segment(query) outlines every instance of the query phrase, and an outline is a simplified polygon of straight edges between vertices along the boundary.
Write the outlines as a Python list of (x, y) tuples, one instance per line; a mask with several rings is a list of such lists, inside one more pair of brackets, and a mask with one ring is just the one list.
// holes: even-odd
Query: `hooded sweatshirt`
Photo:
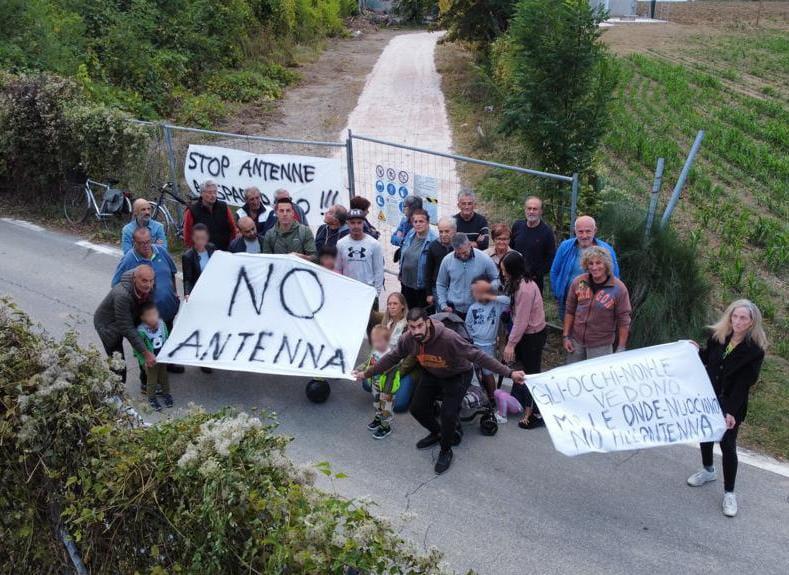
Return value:
[(471, 370), (474, 364), (505, 377), (510, 377), (512, 370), (486, 354), (455, 332), (445, 327), (440, 321), (431, 320), (432, 332), (428, 340), (421, 343), (417, 342), (409, 332), (404, 333), (399, 340), (396, 348), (382, 357), (375, 365), (368, 368), (364, 373), (365, 379), (386, 372), (408, 356), (415, 356), (421, 367), (436, 378), (447, 379)]

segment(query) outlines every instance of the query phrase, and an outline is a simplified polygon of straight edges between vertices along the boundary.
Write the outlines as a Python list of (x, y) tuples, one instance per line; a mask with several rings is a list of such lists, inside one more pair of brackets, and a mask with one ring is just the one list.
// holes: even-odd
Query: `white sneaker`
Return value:
[(497, 423), (501, 424), (505, 424), (508, 421), (506, 417), (502, 416), (497, 412), (495, 415)]
[(688, 485), (695, 487), (701, 486), (709, 482), (716, 480), (717, 476), (716, 470), (708, 471), (707, 469), (703, 469), (690, 476), (687, 480)]
[(737, 503), (736, 496), (734, 492), (724, 492), (722, 503), (722, 510), (724, 515), (728, 517), (733, 517), (737, 515), (738, 509)]

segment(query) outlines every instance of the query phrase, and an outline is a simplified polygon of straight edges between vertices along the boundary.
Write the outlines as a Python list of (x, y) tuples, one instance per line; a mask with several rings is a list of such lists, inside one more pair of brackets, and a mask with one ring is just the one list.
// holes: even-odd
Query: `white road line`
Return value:
[(0, 218), (0, 220), (17, 226), (25, 228), (30, 230), (39, 232), (44, 231), (44, 228), (42, 227), (27, 221), (3, 217), (5, 218)]
[(88, 241), (83, 240), (75, 242), (78, 246), (86, 248), (96, 252), (116, 257), (121, 257), (123, 254), (120, 249), (109, 246), (97, 244)]

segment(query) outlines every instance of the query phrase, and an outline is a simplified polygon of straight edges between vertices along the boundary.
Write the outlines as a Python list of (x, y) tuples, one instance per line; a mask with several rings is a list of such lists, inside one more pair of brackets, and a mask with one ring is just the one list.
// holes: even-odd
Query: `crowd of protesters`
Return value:
[[(234, 212), (217, 197), (217, 184), (210, 180), (201, 184), (199, 197), (186, 210), (184, 223), (183, 296), (187, 301), (214, 251), (295, 255), (374, 287), (377, 294), (367, 332), (372, 352), (354, 374), (374, 396), (375, 414), (368, 427), (377, 440), (392, 434), (395, 413), (408, 411), (429, 433), (417, 443), (418, 449), (441, 445), (434, 471), (442, 474), (452, 463), (460, 407), (475, 378), (490, 406), (496, 406), (499, 422), (505, 422), (508, 413), (523, 413), (518, 426), (532, 430), (545, 424), (524, 380), (528, 374), (540, 373), (548, 333), (543, 295), (546, 274), (557, 306), (567, 364), (626, 350), (631, 322), (631, 303), (627, 287), (620, 279), (614, 247), (597, 237), (597, 223), (587, 214), (573, 221), (573, 235), (556, 246), (555, 232), (543, 218), (543, 203), (539, 197), (526, 198), (523, 218), (510, 225), (498, 222), (491, 225), (479, 211), (473, 191), (460, 192), (457, 213), (432, 223), (418, 196), (404, 198), (404, 216), (388, 240), (394, 245), (400, 290), (387, 295), (383, 312), (378, 312), (378, 300), (385, 292), (385, 261), (379, 233), (368, 219), (370, 202), (361, 196), (352, 198), (349, 206), (329, 206), (314, 236), (302, 208), (284, 188), (275, 192), (271, 209), (265, 209), (259, 188), (245, 189), (245, 204)], [(179, 307), (175, 265), (162, 226), (151, 219), (151, 204), (141, 199), (134, 203), (132, 221), (122, 229), (123, 256), (111, 281), (112, 289), (96, 311), (94, 322), (107, 354), (123, 353), (123, 339), (128, 340), (140, 364), (141, 384), (155, 410), (174, 405), (166, 372), (184, 372), (181, 366), (158, 367), (155, 356), (170, 332)], [(758, 377), (766, 344), (759, 309), (747, 300), (738, 300), (725, 312), (700, 354), (725, 413), (728, 430), (721, 442), (725, 483), (724, 514), (737, 514), (733, 491), (737, 465), (736, 432), (746, 413), (748, 390)], [(710, 443), (702, 445), (703, 470), (688, 478), (689, 485), (701, 485), (716, 478)], [(510, 391), (501, 388), (502, 378), (512, 379)], [(462, 323), (464, 330), (449, 329), (452, 321)]]

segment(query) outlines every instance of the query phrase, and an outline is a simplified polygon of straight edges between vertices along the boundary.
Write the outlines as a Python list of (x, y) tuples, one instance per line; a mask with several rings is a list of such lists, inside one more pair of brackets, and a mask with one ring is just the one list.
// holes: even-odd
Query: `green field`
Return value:
[[(661, 209), (672, 189), (697, 130), (704, 129), (707, 135), (672, 222), (684, 237), (695, 242), (713, 288), (712, 316), (733, 299), (744, 296), (755, 301), (764, 312), (771, 345), (761, 380), (753, 392), (748, 421), (742, 432), (744, 444), (789, 459), (789, 348), (786, 287), (789, 268), (789, 92), (789, 38), (783, 29), (753, 29), (745, 31), (717, 30), (713, 34), (683, 35), (681, 42), (667, 42), (620, 57), (622, 80), (611, 106), (613, 120), (595, 164), (604, 192), (646, 207), (657, 157), (666, 158)], [(496, 140), (475, 138), (463, 125), (489, 125), (498, 121), (483, 112), (485, 105), (496, 105), (495, 91), (484, 89), (489, 81), (466, 49), (454, 43), (440, 47), (437, 58), (456, 136), (455, 143), (463, 153), (513, 162), (512, 151), (520, 148), (518, 143), (497, 135)]]

